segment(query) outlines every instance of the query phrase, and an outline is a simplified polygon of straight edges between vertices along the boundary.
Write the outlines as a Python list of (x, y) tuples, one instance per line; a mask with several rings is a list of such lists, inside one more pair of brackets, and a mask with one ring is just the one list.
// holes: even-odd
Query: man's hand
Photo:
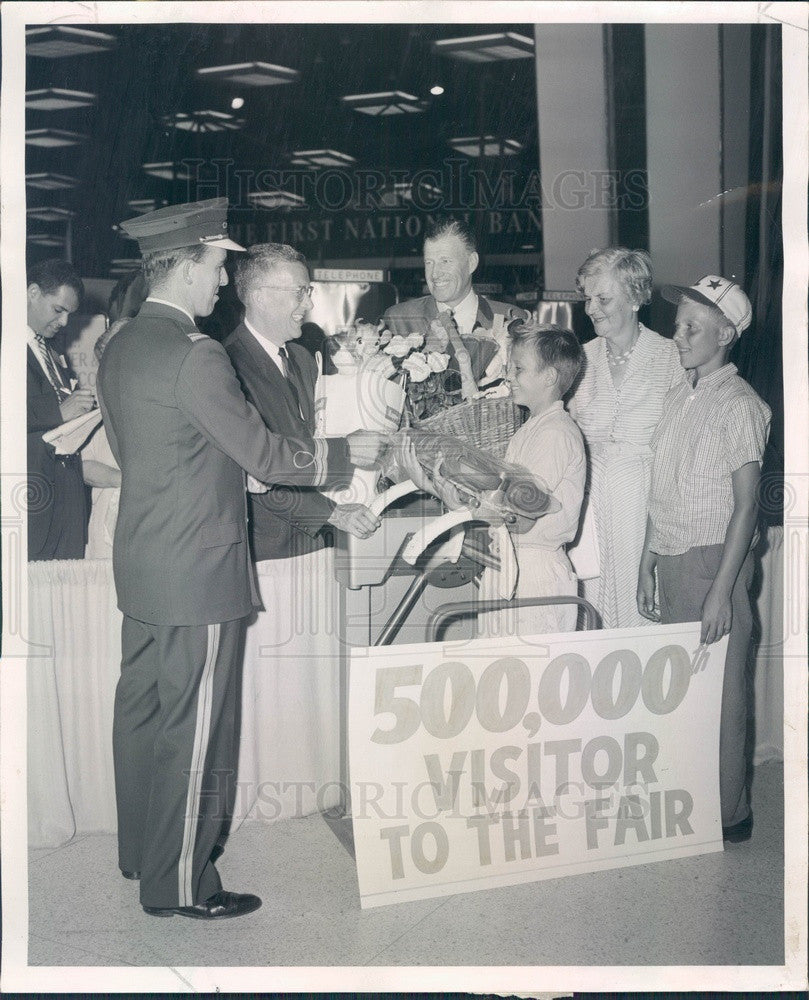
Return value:
[(61, 415), (63, 422), (66, 422), (90, 411), (95, 405), (95, 396), (92, 390), (88, 388), (80, 388), (73, 391), (59, 406)]
[(362, 469), (377, 469), (388, 443), (388, 436), (380, 432), (359, 430), (348, 435), (346, 439), (349, 445), (350, 459), (352, 464)]
[(732, 624), (732, 612), (731, 595), (718, 588), (712, 586), (705, 599), (702, 610), (701, 630), (700, 641), (704, 644), (710, 644), (720, 639), (729, 632)]
[(654, 622), (660, 622), (661, 616), (655, 605), (655, 581), (654, 572), (641, 566), (639, 574), (637, 593), (637, 604), (639, 613), (644, 617)]
[(366, 505), (358, 503), (347, 503), (335, 506), (327, 522), (357, 538), (366, 538), (373, 534), (380, 526), (380, 519), (374, 516)]

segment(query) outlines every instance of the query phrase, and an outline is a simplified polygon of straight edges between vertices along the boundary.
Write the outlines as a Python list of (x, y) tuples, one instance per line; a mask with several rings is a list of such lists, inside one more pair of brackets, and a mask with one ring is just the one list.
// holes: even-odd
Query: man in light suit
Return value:
[(28, 347), (27, 353), (28, 556), (29, 561), (84, 558), (87, 524), (87, 501), (80, 455), (57, 455), (53, 447), (43, 441), (42, 434), (88, 411), (96, 404), (92, 390), (76, 388), (72, 373), (51, 345), (52, 339), (77, 309), (83, 293), (82, 282), (71, 264), (66, 260), (52, 259), (36, 264), (28, 273), (27, 302)]
[[(304, 256), (293, 248), (282, 244), (260, 244), (251, 247), (237, 262), (235, 274), (236, 293), (245, 307), (245, 318), (224, 343), (246, 397), (256, 408), (269, 429), (279, 434), (310, 435), (315, 432), (314, 394), (318, 367), (312, 355), (295, 341), (300, 337), (304, 317), (311, 307), (309, 273)], [(363, 504), (336, 504), (315, 487), (273, 486), (265, 493), (249, 494), (251, 548), (255, 562), (307, 554), (324, 546), (323, 531), (329, 524), (364, 539), (378, 527), (378, 521)], [(324, 484), (337, 487), (347, 484), (344, 477)]]
[(470, 354), (474, 374), (478, 382), (485, 385), (501, 377), (506, 363), (507, 335), (506, 322), (513, 308), (507, 304), (490, 300), (476, 293), (472, 285), (472, 277), (480, 262), (472, 231), (463, 221), (444, 216), (427, 228), (423, 247), (425, 278), (430, 295), (400, 303), (389, 308), (383, 316), (393, 334), (422, 333), (425, 337), (429, 336), (432, 321), (449, 312)]
[(245, 399), (223, 347), (198, 331), (193, 317), (210, 315), (226, 277), (226, 250), (243, 250), (227, 237), (227, 201), (223, 198), (162, 209), (121, 224), (123, 231), (138, 241), (150, 294), (137, 316), (112, 339), (103, 356), (98, 375), (99, 400), (111, 447), (122, 473), (120, 505), (112, 555), (119, 608), (123, 611), (121, 676), (116, 693), (113, 741), (118, 812), (119, 865), (125, 877), (140, 879), (140, 901), (147, 914), (214, 920), (247, 914), (262, 904), (258, 896), (224, 891), (211, 857), (227, 814), (227, 790), (220, 778), (235, 773), (234, 741), (239, 640), (243, 622), (256, 602), (247, 542), (244, 471), (263, 482), (310, 486), (322, 483), (333, 469), (355, 464), (372, 468), (381, 447), (380, 436), (361, 432), (347, 439), (316, 441), (308, 435), (282, 437), (269, 431), (254, 408)]

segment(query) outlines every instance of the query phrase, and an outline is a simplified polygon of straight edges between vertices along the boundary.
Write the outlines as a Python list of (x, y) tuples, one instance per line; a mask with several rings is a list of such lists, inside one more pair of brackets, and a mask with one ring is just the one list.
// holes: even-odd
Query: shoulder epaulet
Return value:
[(199, 331), (195, 331), (187, 334), (189, 340), (193, 342), (205, 339), (209, 339), (208, 336)]

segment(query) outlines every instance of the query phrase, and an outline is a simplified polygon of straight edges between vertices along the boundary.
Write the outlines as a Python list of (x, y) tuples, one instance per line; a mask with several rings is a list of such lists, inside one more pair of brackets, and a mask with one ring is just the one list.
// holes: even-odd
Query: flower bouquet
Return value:
[(331, 339), (332, 359), (337, 368), (352, 366), (377, 373), (398, 382), (405, 391), (407, 423), (415, 425), (465, 401), (473, 399), (477, 393), (477, 383), (497, 350), (497, 345), (458, 336), (457, 330), (446, 331), (446, 323), (439, 319), (432, 322), (427, 333), (392, 334), (383, 321), (377, 324), (359, 322), (338, 329)]

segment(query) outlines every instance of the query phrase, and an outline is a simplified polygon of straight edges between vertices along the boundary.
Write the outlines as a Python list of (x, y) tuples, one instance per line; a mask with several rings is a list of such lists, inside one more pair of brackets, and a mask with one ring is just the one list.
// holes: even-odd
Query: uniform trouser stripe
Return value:
[(220, 639), (220, 624), (208, 625), (207, 652), (199, 687), (193, 749), (188, 784), (182, 844), (178, 869), (178, 893), (180, 906), (193, 906), (193, 859), (198, 823), (202, 782), (210, 735), (214, 670), (216, 664)]

